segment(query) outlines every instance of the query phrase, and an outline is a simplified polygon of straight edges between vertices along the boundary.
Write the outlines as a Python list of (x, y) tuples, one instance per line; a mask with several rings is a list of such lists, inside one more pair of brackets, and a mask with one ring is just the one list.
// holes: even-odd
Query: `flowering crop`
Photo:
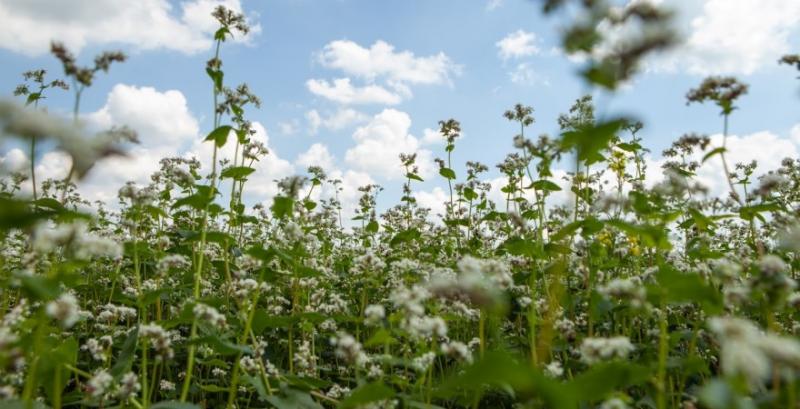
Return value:
[[(628, 117), (598, 118), (592, 97), (581, 97), (558, 121), (562, 134), (531, 139), (525, 133), (534, 123), (534, 108), (518, 104), (503, 114), (518, 130), (511, 153), (497, 167), (505, 177), (504, 202), (490, 201), (485, 164), (468, 162), (463, 180), (453, 169), (461, 126), (454, 118), (440, 122), (447, 157), (436, 161), (449, 189), (443, 216), (436, 220), (413, 199), (413, 182), (420, 181), (414, 153), (400, 156), (405, 179), (400, 203), (380, 213), (375, 203), (380, 186), (363, 186), (353, 228), (344, 228), (338, 198), (312, 200), (312, 190), (340, 186), (319, 168), (276, 182), (280, 191), (269, 208), (245, 205), (242, 197), (255, 161), (270, 160), (265, 146), (250, 140), (254, 132), (245, 110), (261, 105), (246, 84), (229, 88), (224, 77), (221, 48), (231, 36), (249, 31), (245, 17), (221, 7), (216, 10), (215, 54), (206, 65), (214, 100), (213, 126), (205, 141), (214, 146), (211, 169), (202, 169), (197, 159), (165, 158), (147, 186), (126, 185), (119, 188), (119, 208), (89, 211), (75, 184), (99, 158), (123, 153), (122, 142), (137, 139), (130, 129), (118, 128), (89, 137), (77, 121), (81, 94), (89, 90), (94, 76), (127, 58), (119, 52), (102, 53), (90, 67), (80, 67), (64, 45), (52, 44), (70, 82), (46, 79), (44, 70), (27, 72), (16, 92), (32, 107), (0, 101), (0, 137), (29, 141), (32, 154), (44, 138), (72, 157), (72, 170), (62, 179), (37, 183), (32, 162), (30, 175), (1, 174), (0, 182), (0, 407), (242, 408), (628, 408), (796, 408), (800, 367), (800, 296), (796, 282), (800, 264), (800, 159), (786, 158), (780, 168), (754, 181), (755, 164), (729, 164), (725, 155), (728, 120), (749, 88), (734, 78), (711, 77), (687, 94), (687, 103), (714, 102), (722, 111), (724, 132), (721, 147), (702, 135), (686, 134), (665, 151), (664, 180), (648, 184), (644, 149), (637, 134), (644, 125)], [(623, 11), (586, 1), (574, 3), (590, 16), (564, 31), (564, 50), (592, 54), (592, 61), (582, 75), (589, 84), (612, 90), (635, 74), (638, 60), (651, 51), (668, 46), (673, 39), (664, 27), (670, 15), (639, 1)], [(598, 21), (616, 26), (635, 21), (654, 28), (637, 41), (602, 52)], [(709, 197), (695, 178), (700, 163), (720, 159), (730, 193), (724, 198)], [(75, 91), (74, 122), (40, 111), (39, 101), (56, 88)], [(562, 161), (575, 161), (566, 179), (574, 202), (556, 207), (547, 198), (565, 185), (554, 177), (553, 166)], [(233, 158), (218, 157), (225, 144), (236, 145)], [(548, 14), (567, 1), (544, 1)], [(798, 56), (785, 56), (780, 62), (800, 67)], [(25, 183), (32, 183), (32, 198), (21, 193)]]

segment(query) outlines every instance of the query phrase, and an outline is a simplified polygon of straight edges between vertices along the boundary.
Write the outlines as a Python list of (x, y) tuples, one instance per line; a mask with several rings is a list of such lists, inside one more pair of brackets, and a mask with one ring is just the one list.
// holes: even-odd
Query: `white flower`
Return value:
[(584, 361), (590, 365), (604, 360), (617, 359), (625, 359), (635, 348), (631, 343), (628, 337), (620, 336), (608, 338), (585, 338), (580, 347), (581, 356)]
[(370, 360), (362, 350), (362, 346), (352, 335), (344, 333), (339, 333), (337, 336), (330, 339), (330, 344), (336, 348), (335, 352), (337, 357), (349, 363), (359, 365), (357, 366), (362, 367)]
[(159, 386), (160, 390), (169, 392), (170, 391), (174, 391), (176, 386), (175, 387), (175, 383), (169, 381), (164, 379), (162, 379), (159, 384)]
[(48, 303), (46, 307), (46, 312), (48, 316), (58, 321), (63, 328), (71, 328), (80, 319), (81, 311), (75, 296), (69, 293), (64, 293), (57, 299)]
[(627, 409), (630, 407), (624, 401), (619, 398), (612, 398), (605, 401), (600, 405), (599, 409)]
[(103, 396), (107, 392), (113, 381), (113, 377), (105, 370), (100, 370), (93, 375), (93, 376), (87, 383), (87, 390), (91, 396), (95, 398)]
[(412, 367), (419, 372), (423, 372), (427, 371), (430, 366), (432, 365), (437, 355), (433, 352), (427, 352), (422, 355), (417, 357), (412, 360)]
[(377, 304), (367, 305), (364, 312), (365, 318), (365, 323), (368, 325), (376, 325), (385, 318), (386, 313), (385, 308), (381, 305)]
[(141, 385), (138, 380), (138, 376), (132, 372), (128, 372), (121, 378), (119, 388), (117, 392), (117, 396), (121, 399), (125, 400), (139, 392), (141, 388)]
[(441, 344), (441, 352), (446, 355), (450, 355), (454, 356), (463, 361), (470, 363), (474, 360), (471, 352), (468, 346), (462, 342), (456, 341), (451, 341), (449, 342)]
[(201, 303), (197, 303), (193, 308), (193, 312), (198, 320), (209, 323), (218, 329), (222, 329), (226, 328), (227, 324), (226, 317), (222, 314), (218, 312), (218, 310), (210, 306)]
[(563, 374), (563, 369), (561, 363), (558, 361), (553, 361), (545, 366), (545, 373), (549, 376), (553, 378), (560, 378)]

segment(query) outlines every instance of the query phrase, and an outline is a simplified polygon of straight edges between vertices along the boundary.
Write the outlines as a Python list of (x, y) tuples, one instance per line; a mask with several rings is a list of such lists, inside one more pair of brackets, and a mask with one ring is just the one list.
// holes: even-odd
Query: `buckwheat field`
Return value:
[[(507, 147), (507, 156), (498, 164), (460, 153), (460, 147), (481, 138), (457, 120), (443, 117), (434, 131), (441, 141), (429, 159), (412, 150), (392, 155), (397, 196), (386, 195), (376, 182), (359, 185), (350, 213), (343, 211), (341, 172), (334, 176), (320, 164), (305, 166), (299, 174), (274, 180), (255, 177), (256, 166), (276, 160), (266, 145), (254, 137), (261, 100), (225, 56), (254, 27), (241, 11), (219, 6), (213, 9), (214, 28), (204, 73), (203, 157), (167, 153), (147, 182), (108, 187), (117, 197), (103, 202), (83, 199), (80, 182), (97, 175), (97, 164), (125, 160), (143, 133), (118, 125), (99, 132), (85, 126), (81, 102), (99, 79), (110, 78), (140, 54), (101, 50), (94, 60), (53, 38), (49, 50), (59, 70), (26, 70), (0, 101), (0, 147), (16, 146), (30, 158), (21, 169), (0, 168), (0, 408), (123, 408), (150, 409), (235, 408), (683, 408), (800, 408), (800, 290), (800, 158), (786, 157), (776, 169), (760, 170), (758, 162), (731, 160), (727, 140), (752, 88), (735, 76), (711, 75), (682, 91), (690, 109), (715, 109), (706, 119), (717, 138), (688, 130), (664, 149), (657, 167), (641, 135), (649, 126), (636, 114), (662, 108), (655, 102), (631, 113), (617, 113), (610, 102), (642, 75), (644, 58), (675, 46), (681, 40), (671, 29), (672, 12), (661, 3), (545, 0), (527, 3), (529, 10), (559, 25), (560, 50), (584, 58), (572, 81), (586, 91), (550, 125), (558, 133), (541, 134), (536, 107), (521, 103), (495, 109), (507, 126), (496, 131), (490, 143)], [(800, 55), (788, 54), (770, 61), (786, 88), (800, 89)], [(439, 213), (419, 203), (416, 191), (425, 180), (439, 183)], [(711, 195), (697, 173), (706, 164), (716, 164), (724, 193)], [(40, 175), (50, 152), (60, 152), (67, 165), (57, 178)], [(273, 193), (267, 201), (247, 200), (246, 192), (268, 186)], [(48, 109), (49, 97), (69, 99), (71, 110)], [(490, 194), (494, 173), (501, 176), (500, 196)], [(433, 163), (433, 175), (423, 175), (421, 160)]]

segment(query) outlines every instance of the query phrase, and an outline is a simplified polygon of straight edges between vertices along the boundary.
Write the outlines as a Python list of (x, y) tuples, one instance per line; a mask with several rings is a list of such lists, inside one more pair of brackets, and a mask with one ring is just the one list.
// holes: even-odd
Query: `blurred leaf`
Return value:
[(439, 174), (449, 180), (453, 180), (456, 179), (456, 175), (454, 171), (449, 168), (443, 167), (439, 169)]
[(381, 383), (373, 383), (363, 385), (352, 391), (350, 395), (345, 400), (341, 401), (338, 407), (343, 409), (359, 407), (367, 403), (393, 398), (395, 394), (394, 390)]
[(110, 373), (113, 377), (118, 378), (131, 369), (133, 361), (135, 358), (135, 354), (138, 347), (138, 328), (130, 330), (124, 342)]
[(284, 391), (284, 396), (280, 396), (274, 395), (266, 397), (266, 400), (278, 409), (323, 409), (323, 407), (315, 401), (313, 399), (308, 393), (290, 389)]
[(282, 219), (292, 214), (294, 204), (294, 200), (289, 197), (279, 196), (275, 196), (271, 208), (270, 208), (272, 212), (274, 217), (278, 219)]
[(706, 283), (700, 275), (691, 273), (682, 273), (677, 271), (669, 266), (665, 265), (660, 268), (656, 275), (657, 285), (648, 286), (648, 296), (656, 297), (656, 300), (661, 299), (668, 303), (674, 303), (678, 304), (682, 303), (693, 302), (700, 304), (707, 313), (712, 314), (718, 313), (722, 311), (722, 296), (716, 289)]
[(615, 119), (598, 123), (580, 130), (569, 131), (562, 133), (562, 147), (566, 149), (573, 149), (577, 152), (579, 160), (587, 165), (601, 161), (602, 157), (599, 152), (607, 148), (610, 141), (627, 121), (624, 119)]
[(195, 404), (185, 402), (173, 401), (164, 401), (153, 404), (150, 408), (153, 409), (201, 409), (201, 407)]
[(424, 180), (418, 175), (414, 173), (410, 173), (410, 172), (406, 174), (406, 178), (413, 180), (418, 180), (416, 181), (424, 182)]
[(529, 185), (540, 191), (561, 191), (562, 189), (558, 184), (548, 180), (542, 179), (534, 182)]
[(577, 376), (569, 383), (569, 387), (580, 400), (587, 403), (596, 401), (605, 397), (608, 393), (625, 388), (629, 386), (641, 384), (647, 381), (651, 375), (650, 370), (646, 367), (627, 362), (618, 362), (613, 362), (598, 364), (591, 367), (586, 371)]
[(422, 234), (417, 230), (412, 228), (398, 232), (391, 240), (389, 245), (393, 247), (399, 244), (418, 239)]
[(722, 154), (727, 151), (726, 150), (726, 149), (722, 147), (719, 147), (712, 150), (703, 156), (701, 163), (704, 163), (709, 159), (714, 156)]
[(230, 133), (234, 129), (228, 125), (223, 125), (210, 132), (204, 141), (213, 141), (218, 148), (224, 146)]
[(522, 364), (513, 359), (508, 353), (500, 351), (491, 351), (486, 353), (484, 358), (465, 368), (456, 375), (450, 377), (443, 382), (436, 394), (444, 398), (450, 398), (464, 391), (478, 394), (485, 386), (492, 386), (496, 388), (511, 388), (519, 398), (530, 398), (535, 397), (542, 400), (548, 408), (561, 409), (574, 409), (578, 406), (573, 391), (557, 381), (546, 377), (527, 363)]
[(238, 181), (242, 180), (254, 172), (255, 172), (255, 168), (244, 166), (239, 166), (235, 167), (228, 167), (223, 170), (220, 175), (220, 179), (230, 178)]

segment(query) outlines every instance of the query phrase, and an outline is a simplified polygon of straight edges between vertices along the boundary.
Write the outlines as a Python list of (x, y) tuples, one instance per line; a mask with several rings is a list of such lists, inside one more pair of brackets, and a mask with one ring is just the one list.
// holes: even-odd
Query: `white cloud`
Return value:
[(419, 207), (426, 208), (431, 210), (430, 215), (433, 220), (438, 220), (446, 214), (446, 205), (449, 201), (449, 194), (442, 188), (438, 186), (429, 191), (414, 191), (412, 195), (416, 200)]
[[(196, 53), (210, 48), (215, 25), (211, 12), (216, 5), (223, 4), (236, 11), (242, 11), (240, 0), (195, 0), (182, 3), (178, 13), (169, 0), (141, 0), (135, 1), (91, 0), (58, 1), (40, 0), (0, 0), (0, 47), (33, 56), (49, 52), (51, 40), (62, 41), (71, 49), (77, 52), (86, 47), (110, 44), (130, 46), (138, 50), (165, 49), (188, 53)], [(234, 41), (247, 42), (260, 31), (260, 25), (254, 24), (250, 35)]]
[(507, 60), (511, 58), (519, 58), (538, 54), (540, 50), (536, 43), (536, 37), (535, 33), (525, 31), (520, 29), (508, 35), (496, 43), (499, 50), (498, 53), (503, 60)]
[(300, 154), (295, 162), (296, 164), (306, 168), (312, 166), (318, 166), (322, 168), (327, 172), (334, 169), (334, 157), (329, 151), (326, 145), (319, 143), (314, 143), (307, 151)]
[[(248, 177), (249, 181), (245, 186), (243, 193), (246, 203), (270, 201), (279, 191), (275, 181), (295, 174), (296, 170), (293, 164), (287, 160), (280, 157), (279, 152), (269, 144), (269, 134), (262, 124), (254, 121), (252, 125), (255, 134), (249, 138), (253, 141), (261, 142), (268, 147), (270, 153), (251, 166), (256, 170)], [(211, 166), (211, 159), (213, 155), (213, 144), (205, 142), (201, 138), (197, 138), (190, 149), (182, 154), (183, 157), (194, 157), (199, 160), (207, 173)], [(233, 158), (235, 147), (234, 139), (229, 137), (229, 142), (217, 152), (217, 159)], [(222, 189), (223, 193), (227, 193), (229, 186)]]
[(4, 155), (0, 157), (0, 175), (4, 172), (20, 172), (25, 173), (30, 165), (26, 154), (18, 148), (13, 148)]
[(382, 176), (387, 179), (393, 179), (401, 177), (403, 173), (399, 157), (400, 153), (417, 153), (417, 164), (420, 169), (420, 174), (424, 177), (433, 172), (432, 153), (426, 149), (421, 149), (418, 139), (408, 133), (411, 125), (411, 118), (407, 113), (392, 109), (386, 109), (374, 116), (369, 123), (357, 129), (353, 135), (356, 145), (348, 150), (345, 155), (345, 161), (355, 169), (368, 172), (372, 175)]
[(171, 90), (160, 92), (151, 87), (140, 87), (122, 84), (116, 84), (108, 95), (105, 105), (97, 111), (83, 116), (94, 128), (107, 129), (114, 125), (128, 124), (136, 127), (141, 145), (152, 149), (162, 147), (178, 149), (187, 141), (197, 136), (199, 132), (199, 126), (197, 121), (188, 109), (187, 102), (181, 91)]
[[(793, 141), (792, 137), (786, 138), (768, 131), (761, 131), (755, 133), (742, 136), (733, 135), (728, 137), (726, 158), (731, 171), (736, 163), (749, 163), (753, 160), (757, 161), (758, 166), (754, 174), (753, 180), (770, 170), (778, 169), (783, 158), (789, 157), (794, 158), (798, 157), (798, 148), (797, 141)], [(724, 174), (723, 168), (719, 157), (714, 157), (707, 160), (698, 171), (698, 181), (709, 188), (709, 193), (714, 196), (726, 195), (729, 190)], [(722, 134), (711, 135), (712, 146), (716, 147), (722, 145)], [(697, 159), (702, 160), (699, 154)]]
[(673, 50), (652, 59), (647, 67), (653, 70), (669, 72), (684, 71), (699, 75), (722, 74), (752, 74), (765, 66), (774, 65), (780, 56), (791, 51), (800, 29), (800, 0), (674, 0), (663, 4), (677, 11), (677, 23), (685, 41)]
[(350, 108), (341, 108), (336, 111), (325, 118), (316, 110), (307, 111), (305, 115), (309, 125), (309, 133), (316, 134), (321, 127), (331, 130), (336, 131), (346, 128), (355, 124), (367, 121), (369, 117), (363, 113)]
[(326, 67), (340, 70), (348, 74), (357, 76), (370, 81), (383, 77), (391, 81), (402, 82), (414, 84), (442, 84), (450, 81), (450, 76), (459, 72), (459, 67), (452, 62), (448, 56), (442, 53), (426, 57), (417, 57), (410, 51), (395, 52), (394, 46), (381, 40), (377, 41), (369, 48), (365, 48), (352, 41), (346, 40), (337, 40), (326, 45), (319, 55), (319, 62)]
[(514, 70), (508, 73), (510, 80), (515, 84), (527, 86), (532, 86), (541, 84), (546, 86), (550, 85), (549, 79), (535, 70), (532, 63), (527, 62), (525, 63), (521, 63), (516, 66)]
[(278, 129), (281, 134), (286, 135), (292, 135), (297, 133), (298, 124), (296, 119), (289, 121), (278, 122)]
[(375, 103), (379, 104), (394, 105), (402, 102), (402, 97), (398, 94), (390, 91), (378, 85), (367, 85), (363, 87), (356, 87), (352, 85), (349, 78), (341, 78), (333, 80), (333, 85), (326, 80), (309, 79), (306, 83), (308, 90), (314, 94), (342, 104), (371, 104)]
[[(176, 90), (160, 91), (151, 88), (119, 84), (114, 86), (102, 108), (83, 117), (90, 129), (102, 129), (115, 125), (127, 125), (138, 132), (142, 144), (130, 146), (125, 157), (112, 157), (99, 161), (84, 180), (78, 183), (81, 195), (90, 201), (101, 200), (113, 206), (116, 202), (117, 190), (129, 180), (142, 185), (149, 183), (151, 174), (160, 168), (159, 160), (165, 157), (195, 157), (201, 162), (203, 172), (208, 172), (211, 166), (213, 144), (204, 141), (196, 119), (188, 109), (183, 94)], [(269, 154), (253, 165), (256, 170), (250, 178), (254, 183), (247, 184), (244, 191), (246, 202), (264, 201), (278, 192), (273, 181), (293, 174), (296, 168), (288, 161), (281, 158), (273, 147), (269, 147)], [(69, 168), (69, 157), (59, 152), (48, 152), (37, 161), (37, 177), (39, 181), (49, 178), (64, 178)], [(17, 166), (27, 163), (27, 156), (17, 149), (9, 151), (0, 160), (0, 165)], [(269, 137), (265, 128), (259, 122), (252, 122), (255, 133), (250, 139), (269, 145)], [(233, 157), (235, 143), (229, 142), (218, 153), (218, 159)]]
[(443, 134), (438, 130), (433, 129), (429, 128), (425, 128), (423, 131), (422, 143), (428, 145), (436, 145), (445, 143), (445, 138)]
[(489, 11), (493, 11), (500, 7), (504, 4), (504, 0), (488, 0), (487, 4), (486, 5), (486, 10)]
[(317, 59), (323, 67), (338, 70), (361, 81), (363, 85), (354, 85), (350, 77), (338, 78), (330, 82), (323, 79), (311, 79), (306, 82), (307, 89), (314, 94), (343, 105), (358, 104), (371, 104), (394, 105), (412, 97), (410, 85), (429, 84), (452, 84), (451, 78), (461, 73), (461, 67), (453, 63), (448, 56), (441, 52), (427, 57), (417, 57), (410, 51), (395, 51), (394, 46), (384, 41), (376, 41), (369, 49), (349, 40), (337, 40), (329, 43), (317, 55)]

